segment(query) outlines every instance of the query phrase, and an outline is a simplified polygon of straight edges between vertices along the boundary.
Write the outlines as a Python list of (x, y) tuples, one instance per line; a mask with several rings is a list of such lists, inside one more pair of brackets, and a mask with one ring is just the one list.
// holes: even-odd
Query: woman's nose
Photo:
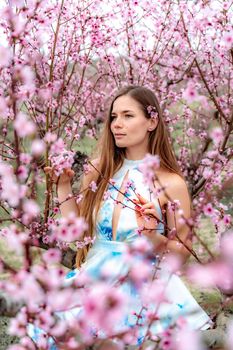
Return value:
[(114, 123), (114, 127), (118, 128), (123, 126), (123, 120), (120, 118), (115, 118)]

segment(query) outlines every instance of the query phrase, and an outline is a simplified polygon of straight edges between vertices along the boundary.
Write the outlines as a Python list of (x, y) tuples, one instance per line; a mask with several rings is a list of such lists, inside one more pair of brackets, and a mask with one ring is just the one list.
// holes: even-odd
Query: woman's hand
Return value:
[(138, 198), (138, 200), (133, 200), (136, 205), (135, 207), (136, 213), (136, 217), (138, 226), (144, 230), (140, 231), (144, 234), (150, 234), (152, 230), (154, 231), (156, 228), (158, 224), (158, 220), (159, 216), (154, 203), (153, 202), (149, 202), (144, 198), (141, 195), (137, 194)]
[(64, 169), (63, 173), (59, 176), (56, 176), (55, 172), (54, 172), (53, 168), (48, 166), (44, 168), (45, 173), (49, 175), (54, 183), (58, 184), (59, 185), (69, 184), (72, 179), (74, 175), (74, 171), (70, 168)]

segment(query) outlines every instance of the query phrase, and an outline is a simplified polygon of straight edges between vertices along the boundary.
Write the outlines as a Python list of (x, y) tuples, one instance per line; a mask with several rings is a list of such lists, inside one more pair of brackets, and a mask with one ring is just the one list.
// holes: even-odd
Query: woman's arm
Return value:
[[(190, 255), (190, 251), (185, 247), (185, 245), (190, 249), (192, 248), (192, 244), (189, 235), (190, 229), (182, 217), (186, 219), (190, 218), (190, 199), (186, 184), (184, 180), (180, 176), (173, 174), (170, 181), (166, 188), (166, 193), (170, 202), (177, 201), (180, 203), (179, 207), (175, 211), (171, 211), (169, 204), (167, 207), (166, 214), (166, 218), (167, 224), (169, 231), (173, 229), (176, 230), (176, 235), (174, 235), (174, 238), (168, 238), (152, 229), (156, 224), (156, 220), (154, 224), (152, 219), (148, 222), (144, 221), (145, 230), (141, 232), (148, 237), (152, 242), (154, 246), (156, 253), (161, 254), (165, 252), (169, 252), (177, 254), (181, 257), (183, 262), (187, 260)], [(142, 208), (145, 208), (142, 215), (153, 215), (158, 218), (158, 214), (155, 208), (150, 208), (149, 205), (154, 203), (144, 203), (141, 200)]]
[[(68, 217), (72, 211), (74, 213), (78, 216), (80, 215), (80, 211), (79, 206), (82, 202), (77, 203), (73, 195), (71, 184), (71, 181), (74, 175), (74, 171), (69, 168), (64, 170), (62, 174), (58, 177), (55, 175), (52, 167), (45, 167), (44, 169), (45, 173), (50, 175), (52, 179), (57, 185), (57, 194), (60, 205), (60, 210), (62, 217)], [(88, 171), (83, 174), (81, 181), (81, 185), (79, 189), (80, 193), (86, 189), (87, 189), (93, 179), (94, 180), (98, 176), (98, 172), (94, 168), (90, 166)], [(99, 159), (95, 159), (92, 162), (98, 169)]]
[(71, 199), (66, 199), (70, 196), (73, 196), (72, 189), (70, 181), (68, 181), (64, 183), (59, 184), (59, 180), (58, 182), (57, 187), (57, 194), (58, 198), (60, 205), (60, 210), (62, 217), (68, 217), (70, 214), (72, 212), (76, 214), (76, 216), (79, 216), (79, 208), (74, 197), (69, 198)]
[(185, 246), (185, 245), (190, 249), (192, 248), (192, 244), (190, 234), (190, 230), (189, 226), (185, 223), (185, 219), (189, 219), (191, 214), (190, 196), (189, 195), (186, 183), (180, 176), (174, 174), (173, 180), (169, 187), (167, 187), (166, 192), (169, 197), (169, 202), (178, 201), (179, 205), (176, 210), (171, 210), (171, 205), (168, 203), (166, 211), (166, 219), (169, 230), (168, 235), (173, 229), (175, 233), (174, 238), (168, 238), (158, 233), (156, 235), (154, 242), (155, 247), (159, 253), (167, 251), (178, 254), (182, 258), (183, 263), (190, 257), (190, 252)]
[[(79, 216), (79, 208), (78, 204), (77, 204), (72, 192), (71, 181), (74, 175), (74, 171), (71, 169), (65, 169), (63, 173), (59, 176), (59, 178), (55, 175), (52, 168), (50, 167), (44, 167), (45, 173), (46, 173), (50, 175), (52, 179), (57, 185), (57, 194), (58, 198), (60, 205), (60, 210), (62, 217), (68, 217), (70, 214), (72, 212)], [(89, 172), (86, 174), (84, 174), (82, 179), (81, 184), (80, 192), (89, 186), (93, 176), (93, 172)], [(70, 196), (71, 198), (68, 197)]]

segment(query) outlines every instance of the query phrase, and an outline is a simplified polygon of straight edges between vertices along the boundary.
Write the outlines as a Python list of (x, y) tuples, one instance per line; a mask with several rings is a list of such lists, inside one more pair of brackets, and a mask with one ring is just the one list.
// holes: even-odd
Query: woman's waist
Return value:
[(126, 251), (129, 244), (128, 242), (122, 241), (112, 240), (108, 240), (100, 238), (96, 238), (96, 239), (92, 247), (92, 251), (94, 249), (106, 249), (117, 252), (124, 252)]

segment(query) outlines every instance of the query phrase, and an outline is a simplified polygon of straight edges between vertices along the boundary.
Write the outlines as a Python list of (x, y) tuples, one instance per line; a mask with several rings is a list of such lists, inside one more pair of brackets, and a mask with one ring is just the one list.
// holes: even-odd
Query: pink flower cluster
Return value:
[(220, 243), (220, 254), (217, 260), (213, 261), (203, 266), (201, 265), (195, 265), (191, 266), (188, 270), (188, 274), (190, 279), (197, 284), (207, 288), (216, 286), (221, 289), (225, 293), (230, 295), (233, 291), (233, 254), (232, 256), (233, 248), (233, 231), (231, 230), (221, 236)]
[(159, 156), (155, 155), (147, 154), (141, 164), (139, 164), (139, 169), (142, 173), (144, 177), (144, 180), (145, 184), (149, 185), (150, 189), (153, 190), (154, 188), (155, 173), (158, 168), (159, 170), (160, 165), (160, 161)]
[(75, 213), (70, 213), (70, 214), (67, 218), (63, 217), (59, 219), (57, 219), (55, 223), (50, 226), (51, 232), (51, 238), (50, 236), (51, 241), (72, 242), (74, 242), (81, 239), (82, 237), (83, 232), (87, 230), (89, 228), (88, 227), (83, 218), (79, 217), (76, 216)]
[(151, 118), (157, 120), (158, 118), (158, 113), (155, 107), (153, 106), (148, 106), (147, 109), (147, 111)]
[(71, 168), (74, 161), (74, 152), (72, 151), (68, 151), (66, 150), (64, 141), (60, 138), (54, 142), (51, 146), (50, 150), (50, 154), (49, 158), (51, 162), (52, 168), (53, 166), (54, 171), (57, 176), (61, 175), (64, 170), (64, 169)]
[(21, 199), (25, 196), (27, 188), (23, 185), (21, 185), (18, 183), (12, 166), (6, 162), (0, 161), (0, 181), (1, 185), (0, 192), (0, 196), (3, 201), (7, 201), (10, 206), (13, 207), (17, 207)]

